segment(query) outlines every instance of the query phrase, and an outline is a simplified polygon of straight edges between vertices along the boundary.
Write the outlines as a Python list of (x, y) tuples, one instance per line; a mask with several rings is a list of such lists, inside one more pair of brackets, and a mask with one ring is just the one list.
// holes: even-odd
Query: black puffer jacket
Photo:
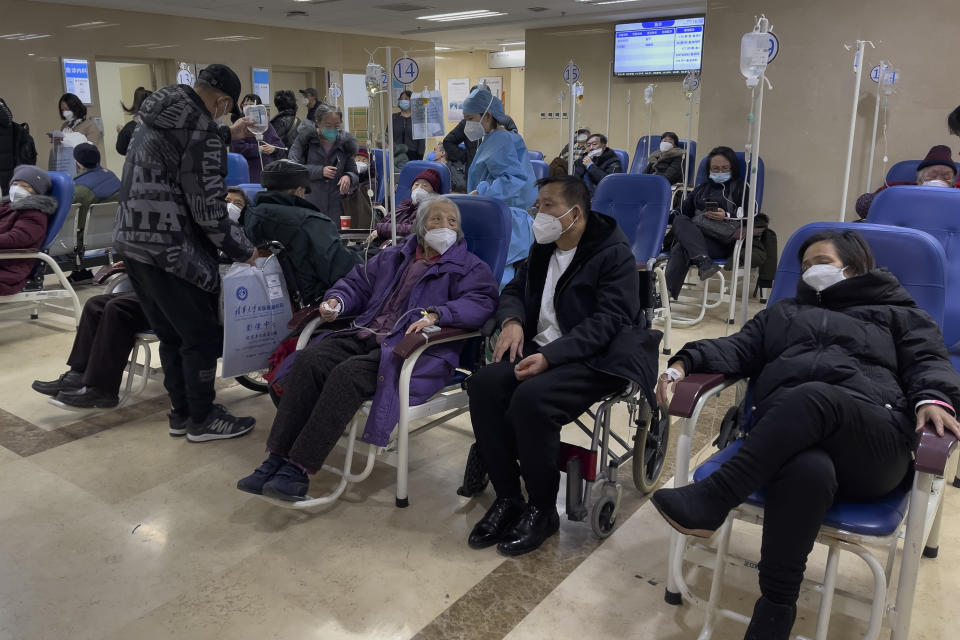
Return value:
[(120, 202), (114, 229), (114, 247), (124, 258), (159, 267), (208, 292), (220, 290), (217, 249), (236, 262), (244, 262), (252, 256), (254, 248), (238, 225), (228, 217), (225, 200), (226, 145), (216, 123), (196, 92), (188, 85), (175, 85), (158, 89), (144, 101), (140, 111), (141, 123), (136, 128), (127, 152), (121, 184)]
[(733, 336), (689, 342), (671, 361), (681, 360), (687, 372), (720, 373), (735, 376), (756, 376), (754, 403), (760, 405), (779, 391), (817, 380), (836, 386), (862, 400), (890, 407), (903, 415), (900, 421), (907, 440), (913, 445), (917, 439), (912, 427), (916, 402), (926, 399), (942, 400), (960, 409), (960, 381), (951, 364), (939, 329), (930, 316), (919, 308), (893, 275), (884, 269), (876, 269), (864, 275), (849, 278), (818, 293), (801, 280), (795, 298), (784, 299), (758, 314)]
[[(588, 216), (586, 229), (571, 263), (558, 281), (553, 301), (563, 336), (539, 349), (552, 367), (572, 362), (584, 362), (591, 367), (638, 383), (648, 393), (656, 381), (657, 353), (662, 333), (648, 328), (639, 303), (639, 283), (634, 256), (626, 237), (614, 219), (593, 211)], [(550, 259), (556, 248), (556, 243), (533, 245), (527, 259), (520, 265), (514, 278), (502, 291), (496, 317), (498, 325), (511, 318), (519, 318), (524, 327), (525, 341), (532, 341), (536, 333), (542, 297)]]
[[(644, 171), (645, 174), (652, 174), (664, 176), (671, 184), (681, 183), (683, 179), (683, 163), (685, 155), (685, 150), (675, 147), (665, 152), (658, 150), (650, 154), (647, 165)], [(696, 167), (690, 167), (691, 171)]]
[(296, 114), (296, 109), (282, 111), (272, 119), (270, 123), (274, 128), (277, 134), (283, 141), (287, 149), (283, 151), (283, 157), (287, 157), (289, 150), (292, 146), (296, 138), (301, 121)]

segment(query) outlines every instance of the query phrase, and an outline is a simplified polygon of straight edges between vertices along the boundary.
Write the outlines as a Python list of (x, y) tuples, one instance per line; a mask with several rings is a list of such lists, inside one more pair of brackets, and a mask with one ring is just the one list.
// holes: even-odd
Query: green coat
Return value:
[(339, 225), (306, 200), (282, 191), (266, 191), (256, 194), (256, 204), (246, 208), (243, 214), (243, 225), (246, 236), (257, 246), (273, 241), (279, 241), (286, 248), (284, 253), (293, 269), (304, 305), (309, 305), (320, 301), (325, 291), (362, 261), (361, 256), (347, 249), (340, 240)]

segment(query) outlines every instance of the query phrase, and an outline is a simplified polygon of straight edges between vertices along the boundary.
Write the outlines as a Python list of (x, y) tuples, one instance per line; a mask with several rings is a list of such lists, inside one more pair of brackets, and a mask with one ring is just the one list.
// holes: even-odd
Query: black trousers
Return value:
[[(502, 361), (481, 368), (471, 376), (468, 385), (471, 421), (482, 459), (498, 497), (522, 498), (520, 479), (524, 481), (530, 504), (545, 509), (555, 509), (561, 473), (557, 465), (561, 429), (606, 395), (625, 389), (624, 379), (596, 371), (581, 363), (571, 363), (549, 368), (546, 372), (522, 382), (518, 381), (514, 373), (514, 363)], [(524, 355), (535, 353), (535, 346), (526, 345)]]
[(731, 507), (742, 502), (752, 491), (766, 487), (766, 500), (759, 571), (761, 593), (775, 603), (792, 604), (797, 600), (808, 556), (826, 512), (837, 498), (854, 501), (875, 499), (896, 488), (905, 477), (911, 462), (911, 445), (907, 434), (911, 427), (906, 416), (879, 405), (857, 399), (838, 387), (821, 382), (811, 382), (778, 392), (770, 401), (760, 406), (755, 424), (739, 451), (711, 476)]
[(671, 229), (675, 240), (670, 252), (665, 271), (665, 276), (670, 296), (675, 299), (679, 296), (692, 260), (704, 256), (719, 259), (730, 257), (734, 244), (726, 244), (705, 236), (692, 219), (684, 215), (675, 215)]
[(117, 393), (135, 340), (136, 333), (150, 327), (135, 293), (97, 295), (89, 299), (84, 305), (80, 322), (67, 364), (72, 370), (84, 373), (83, 384), (106, 392)]
[(270, 452), (287, 458), (312, 473), (319, 470), (363, 402), (371, 398), (376, 390), (381, 353), (381, 348), (374, 336), (360, 338), (353, 334), (334, 334), (298, 353), (289, 375), (267, 443)]
[(219, 322), (217, 294), (205, 291), (174, 275), (148, 264), (127, 260), (126, 268), (149, 324), (159, 339), (159, 351), (164, 372), (164, 385), (169, 395), (174, 413), (183, 416), (189, 415), (196, 422), (204, 421), (212, 408), (215, 396), (216, 365), (222, 351), (222, 328)]

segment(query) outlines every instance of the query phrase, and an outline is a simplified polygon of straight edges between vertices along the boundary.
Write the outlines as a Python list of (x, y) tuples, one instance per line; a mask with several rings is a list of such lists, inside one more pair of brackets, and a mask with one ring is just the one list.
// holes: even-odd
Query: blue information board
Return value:
[(270, 104), (270, 92), (269, 69), (263, 68), (252, 68), (253, 84), (254, 93), (259, 96), (264, 104)]
[(74, 94), (85, 104), (92, 104), (92, 97), (89, 73), (89, 64), (87, 59), (77, 59), (63, 58), (63, 68), (66, 92)]

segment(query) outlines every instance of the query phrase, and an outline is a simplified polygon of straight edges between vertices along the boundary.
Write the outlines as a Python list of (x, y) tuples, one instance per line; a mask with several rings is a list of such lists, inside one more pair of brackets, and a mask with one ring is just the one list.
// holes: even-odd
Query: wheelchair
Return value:
[[(656, 405), (652, 392), (648, 395), (633, 381), (620, 391), (601, 398), (598, 405), (573, 422), (590, 440), (589, 447), (561, 441), (557, 463), (560, 470), (566, 472), (566, 516), (573, 521), (588, 521), (595, 535), (602, 539), (611, 535), (616, 525), (622, 494), (622, 486), (618, 479), (618, 470), (632, 459), (632, 478), (636, 489), (646, 495), (655, 489), (662, 475), (670, 437), (670, 417), (665, 408)], [(475, 442), (469, 452), (462, 486), (456, 491), (460, 496), (472, 497), (483, 492), (489, 483)], [(655, 309), (655, 274), (642, 270), (640, 292), (644, 317), (649, 328)], [(612, 426), (612, 411), (619, 404), (625, 405), (627, 416), (627, 433), (622, 435)], [(492, 338), (493, 323), (483, 329), (488, 340)]]

